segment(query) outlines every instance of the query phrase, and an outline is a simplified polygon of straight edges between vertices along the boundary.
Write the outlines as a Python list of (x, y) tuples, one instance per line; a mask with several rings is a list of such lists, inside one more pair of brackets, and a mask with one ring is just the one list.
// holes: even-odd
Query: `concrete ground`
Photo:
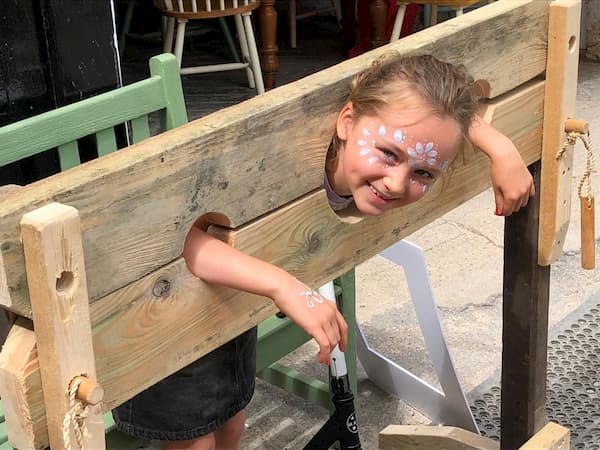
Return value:
[[(408, 240), (424, 250), (431, 282), (448, 343), (466, 395), (499, 370), (501, 359), (503, 232), (504, 220), (494, 215), (493, 194), (490, 189), (409, 237)], [(408, 293), (402, 269), (378, 256), (357, 267), (357, 316), (371, 346), (421, 377), (435, 385), (435, 373), (432, 368)], [(255, 396), (248, 409), (247, 429), (243, 445), (244, 449), (297, 449), (302, 447), (327, 419), (328, 411), (259, 380)], [(579, 210), (576, 187), (585, 163), (585, 149), (579, 142), (576, 146), (573, 176), (572, 219), (562, 257), (552, 266), (551, 276), (549, 328), (553, 327), (600, 289), (600, 270), (585, 271), (580, 267)], [(356, 404), (363, 449), (376, 449), (379, 431), (389, 424), (409, 424), (430, 423), (429, 419), (401, 401), (385, 393), (369, 380), (359, 363), (359, 388), (356, 394)], [(600, 63), (581, 62), (577, 96), (577, 117), (589, 122), (592, 139), (600, 137)], [(315, 362), (316, 346), (311, 342), (286, 358), (284, 362), (326, 381), (326, 369)], [(597, 170), (593, 177), (593, 185), (598, 189), (600, 178)]]

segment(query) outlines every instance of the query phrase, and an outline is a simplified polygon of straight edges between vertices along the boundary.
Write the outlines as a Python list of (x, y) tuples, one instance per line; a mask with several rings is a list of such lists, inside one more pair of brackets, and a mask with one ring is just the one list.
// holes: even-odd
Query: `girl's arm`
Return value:
[(183, 255), (190, 272), (209, 283), (219, 284), (228, 287), (271, 298), (282, 312), (316, 339), (320, 349), (317, 359), (323, 363), (327, 363), (332, 349), (339, 343), (341, 351), (345, 350), (347, 339), (347, 324), (333, 302), (328, 301), (296, 279), (286, 271), (271, 264), (248, 255), (233, 248), (194, 226), (186, 238)]
[(496, 215), (510, 215), (527, 205), (529, 198), (535, 195), (535, 188), (532, 177), (516, 147), (508, 138), (478, 116), (472, 121), (469, 130), (469, 138), (472, 143), (479, 148), (489, 157), (491, 164), (491, 176), (495, 195)]

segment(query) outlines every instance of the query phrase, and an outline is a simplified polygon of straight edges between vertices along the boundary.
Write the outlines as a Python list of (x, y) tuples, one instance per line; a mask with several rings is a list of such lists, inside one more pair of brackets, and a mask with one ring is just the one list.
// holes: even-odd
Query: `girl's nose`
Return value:
[(410, 173), (408, 164), (401, 164), (389, 169), (388, 174), (383, 179), (383, 183), (388, 193), (394, 196), (403, 196), (408, 190), (410, 179)]

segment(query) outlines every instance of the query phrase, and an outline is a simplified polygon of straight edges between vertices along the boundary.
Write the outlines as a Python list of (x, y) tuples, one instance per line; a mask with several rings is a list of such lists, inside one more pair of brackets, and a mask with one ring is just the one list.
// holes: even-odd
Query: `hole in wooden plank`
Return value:
[(568, 46), (568, 50), (571, 54), (575, 50), (577, 41), (576, 35), (575, 37), (574, 35), (569, 38)]
[(56, 282), (56, 288), (57, 292), (62, 293), (69, 293), (73, 289), (75, 277), (71, 271), (63, 271), (57, 279)]

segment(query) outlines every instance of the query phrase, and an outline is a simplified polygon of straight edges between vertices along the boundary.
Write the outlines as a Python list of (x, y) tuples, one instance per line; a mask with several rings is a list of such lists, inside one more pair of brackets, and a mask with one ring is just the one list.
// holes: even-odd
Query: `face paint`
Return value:
[(311, 309), (315, 308), (317, 304), (321, 304), (324, 300), (319, 293), (309, 288), (298, 280), (296, 280), (304, 289), (297, 293), (303, 297), (304, 297), (307, 306)]
[(411, 159), (411, 165), (418, 165), (418, 164), (430, 166), (431, 167), (437, 165), (438, 159), (438, 152), (435, 150), (433, 142), (429, 142), (424, 145), (419, 142), (414, 146), (416, 147), (408, 149), (408, 154)]

